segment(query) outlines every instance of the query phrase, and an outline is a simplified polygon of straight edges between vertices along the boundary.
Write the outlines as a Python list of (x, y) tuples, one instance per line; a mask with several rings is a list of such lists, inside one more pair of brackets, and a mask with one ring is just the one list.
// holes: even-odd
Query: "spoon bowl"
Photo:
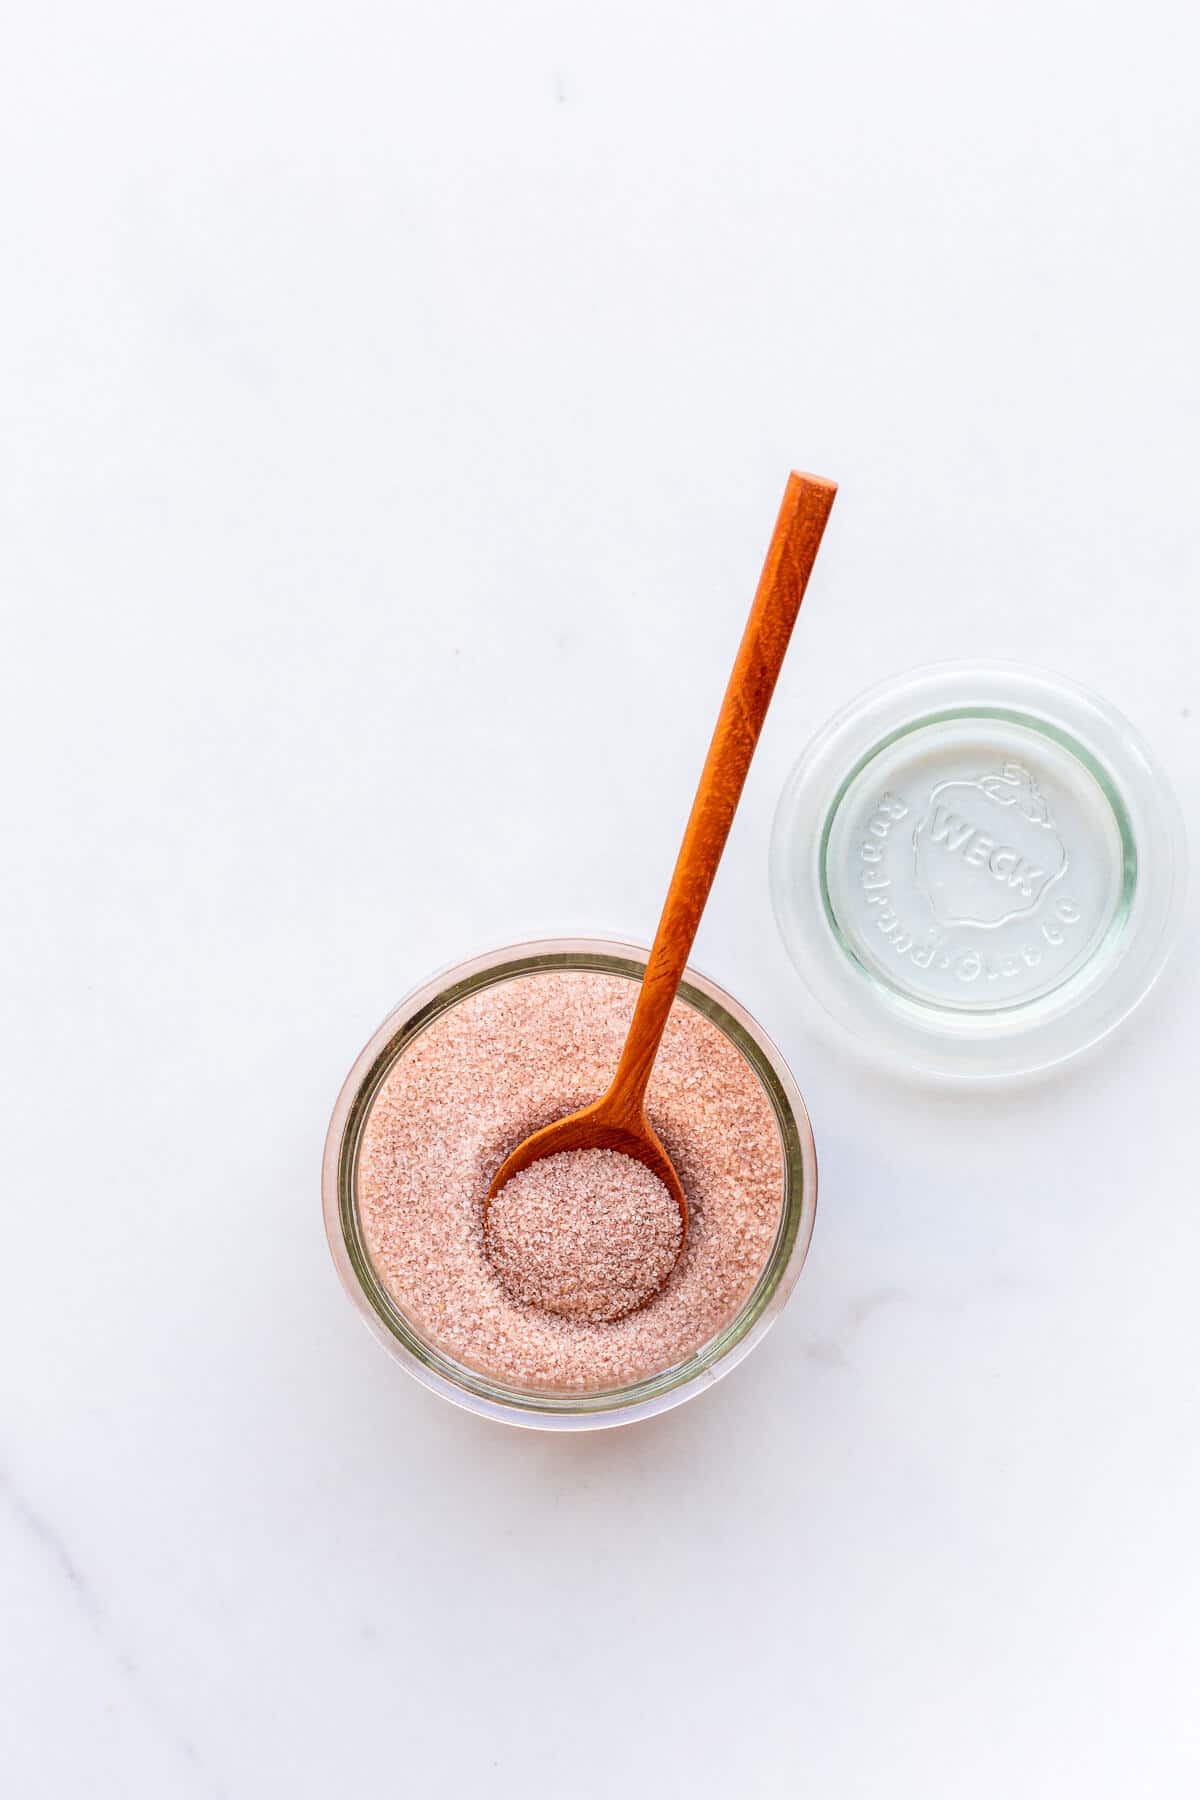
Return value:
[(613, 1150), (640, 1162), (665, 1185), (679, 1209), (684, 1237), (688, 1226), (688, 1211), (685, 1193), (669, 1156), (640, 1105), (632, 1118), (620, 1117), (613, 1107), (611, 1090), (604, 1097), (573, 1114), (537, 1130), (516, 1147), (498, 1168), (488, 1190), (488, 1204), (512, 1177), (545, 1157), (582, 1150), (603, 1149)]

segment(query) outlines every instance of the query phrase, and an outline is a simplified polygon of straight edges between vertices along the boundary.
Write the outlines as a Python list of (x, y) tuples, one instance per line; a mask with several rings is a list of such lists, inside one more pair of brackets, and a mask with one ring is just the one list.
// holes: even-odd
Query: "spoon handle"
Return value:
[(810, 475), (790, 474), (760, 581), (717, 720), (616, 1075), (601, 1108), (609, 1119), (634, 1124), (641, 1119), (644, 1094), (665, 1027), (716, 872), (836, 492), (836, 484)]

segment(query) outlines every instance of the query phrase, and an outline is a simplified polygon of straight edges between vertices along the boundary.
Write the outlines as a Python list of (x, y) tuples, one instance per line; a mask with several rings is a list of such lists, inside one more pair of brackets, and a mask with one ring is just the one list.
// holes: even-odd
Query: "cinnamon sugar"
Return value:
[(640, 1306), (663, 1285), (679, 1254), (683, 1226), (677, 1203), (662, 1181), (640, 1162), (609, 1148), (558, 1152), (511, 1176), (490, 1204), (485, 1225), (485, 1246), (492, 1264), (511, 1294), (522, 1303), (591, 1322), (614, 1320)]
[[(637, 984), (622, 976), (577, 970), (539, 972), (508, 979), (466, 997), (430, 1023), (389, 1070), (372, 1104), (358, 1153), (357, 1192), (364, 1241), (384, 1285), (418, 1330), (448, 1355), (500, 1381), (516, 1385), (595, 1390), (626, 1384), (683, 1362), (727, 1325), (748, 1298), (770, 1254), (779, 1224), (783, 1181), (782, 1145), (770, 1100), (741, 1052), (710, 1019), (680, 1000), (673, 1007), (649, 1087), (646, 1110), (681, 1179), (689, 1204), (689, 1228), (683, 1250), (663, 1288), (637, 1309), (613, 1320), (590, 1317), (587, 1303), (568, 1316), (544, 1306), (563, 1270), (561, 1248), (535, 1242), (549, 1192), (535, 1193), (531, 1219), (509, 1236), (494, 1267), (484, 1241), (483, 1203), (490, 1179), (507, 1153), (534, 1130), (597, 1098), (611, 1079), (632, 1013)], [(647, 1192), (648, 1215), (621, 1252), (610, 1236), (607, 1254), (636, 1287), (666, 1247)], [(577, 1162), (576, 1153), (537, 1164), (557, 1183), (553, 1162)]]

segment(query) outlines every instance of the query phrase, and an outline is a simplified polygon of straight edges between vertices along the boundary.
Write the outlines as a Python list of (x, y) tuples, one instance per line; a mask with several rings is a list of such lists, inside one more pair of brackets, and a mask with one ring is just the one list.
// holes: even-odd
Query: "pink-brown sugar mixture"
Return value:
[[(746, 1059), (714, 1023), (683, 1001), (673, 1007), (648, 1090), (647, 1111), (682, 1181), (689, 1205), (688, 1237), (664, 1287), (623, 1317), (600, 1318), (621, 1287), (653, 1291), (655, 1266), (674, 1257), (679, 1232), (653, 1191), (627, 1172), (581, 1167), (582, 1152), (536, 1164), (484, 1239), (483, 1204), (491, 1177), (508, 1152), (535, 1129), (592, 1101), (608, 1086), (632, 1015), (637, 985), (623, 976), (581, 970), (541, 972), (507, 979), (462, 1000), (430, 1023), (389, 1070), (371, 1107), (358, 1154), (357, 1191), (364, 1241), (384, 1286), (419, 1331), (448, 1355), (504, 1383), (582, 1389), (607, 1388), (642, 1378), (680, 1363), (726, 1326), (749, 1296), (768, 1258), (779, 1226), (783, 1179), (782, 1145), (771, 1103)], [(570, 1256), (546, 1209), (555, 1204), (571, 1210), (593, 1253)], [(550, 1308), (566, 1282), (566, 1311)]]
[(641, 1163), (614, 1150), (597, 1148), (576, 1150), (547, 1157), (511, 1177), (492, 1201), (485, 1222), (485, 1249), (510, 1294), (522, 1302), (569, 1316), (595, 1321), (614, 1320), (640, 1306), (663, 1285), (678, 1257), (683, 1231), (680, 1208), (662, 1181)]

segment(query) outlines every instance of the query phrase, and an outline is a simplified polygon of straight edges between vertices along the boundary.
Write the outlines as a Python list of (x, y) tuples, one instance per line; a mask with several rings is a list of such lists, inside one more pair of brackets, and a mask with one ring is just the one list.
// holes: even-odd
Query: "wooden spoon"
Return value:
[(706, 904), (833, 501), (837, 485), (816, 476), (793, 473), (789, 478), (764, 568), (720, 711), (616, 1073), (606, 1094), (585, 1108), (534, 1133), (510, 1152), (493, 1177), (484, 1210), (485, 1228), (489, 1203), (512, 1176), (547, 1156), (585, 1149), (612, 1149), (640, 1161), (662, 1181), (678, 1204), (682, 1223), (680, 1250), (687, 1233), (688, 1211), (685, 1193), (668, 1155), (645, 1115), (644, 1096), (666, 1024)]

